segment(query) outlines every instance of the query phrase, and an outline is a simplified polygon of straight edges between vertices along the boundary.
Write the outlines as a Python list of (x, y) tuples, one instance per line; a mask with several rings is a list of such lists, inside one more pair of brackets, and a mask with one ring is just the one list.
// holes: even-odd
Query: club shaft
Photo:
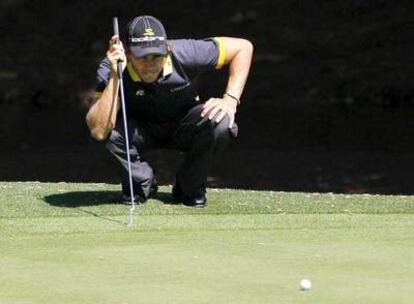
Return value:
[(135, 210), (135, 200), (133, 186), (132, 171), (131, 164), (129, 137), (128, 133), (127, 118), (125, 101), (124, 90), (122, 75), (119, 79), (119, 82), (121, 105), (123, 117), (123, 121), (125, 134), (125, 139), (128, 169), (129, 182), (131, 199), (131, 206), (130, 210), (132, 211)]
[[(125, 136), (125, 140), (127, 159), (128, 172), (130, 193), (131, 201), (131, 205), (129, 215), (129, 225), (132, 225), (133, 217), (133, 212), (136, 206), (134, 193), (133, 186), (132, 172), (131, 163), (130, 149), (128, 127), (127, 120), (126, 105), (125, 100), (123, 80), (122, 73), (122, 62), (117, 62), (117, 72), (119, 80), (119, 85), (121, 104), (123, 119), (124, 128)], [(118, 35), (118, 43), (120, 42), (119, 37), (119, 30), (118, 21), (117, 17), (113, 17), (113, 29), (114, 35)]]

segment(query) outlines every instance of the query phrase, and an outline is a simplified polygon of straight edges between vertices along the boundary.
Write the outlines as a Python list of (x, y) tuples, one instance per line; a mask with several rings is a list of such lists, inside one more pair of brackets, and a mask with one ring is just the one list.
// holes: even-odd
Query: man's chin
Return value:
[(158, 77), (158, 75), (153, 75), (155, 76), (141, 76), (142, 81), (146, 83), (152, 83), (156, 81)]

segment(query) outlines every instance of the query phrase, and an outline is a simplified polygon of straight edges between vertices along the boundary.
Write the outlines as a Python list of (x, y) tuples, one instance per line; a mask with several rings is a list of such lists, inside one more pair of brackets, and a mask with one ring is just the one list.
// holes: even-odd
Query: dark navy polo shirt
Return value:
[[(172, 44), (172, 50), (167, 59), (160, 77), (155, 83), (145, 83), (140, 80), (139, 75), (135, 72), (129, 63), (123, 74), (124, 88), (126, 106), (128, 114), (143, 120), (161, 122), (181, 118), (193, 106), (200, 103), (198, 95), (198, 86), (197, 82), (199, 75), (206, 71), (216, 69), (220, 69), (223, 65), (225, 57), (225, 50), (220, 38), (210, 38), (202, 40), (186, 39), (174, 40), (170, 40)], [(105, 88), (110, 78), (110, 63), (106, 57), (100, 64), (97, 70), (97, 76), (95, 90), (97, 98)]]

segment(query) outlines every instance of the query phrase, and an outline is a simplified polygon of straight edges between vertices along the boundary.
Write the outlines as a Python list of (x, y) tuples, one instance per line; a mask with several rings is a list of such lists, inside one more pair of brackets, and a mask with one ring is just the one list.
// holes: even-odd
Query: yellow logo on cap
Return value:
[(150, 28), (146, 28), (143, 34), (145, 36), (153, 36), (155, 35), (152, 29)]

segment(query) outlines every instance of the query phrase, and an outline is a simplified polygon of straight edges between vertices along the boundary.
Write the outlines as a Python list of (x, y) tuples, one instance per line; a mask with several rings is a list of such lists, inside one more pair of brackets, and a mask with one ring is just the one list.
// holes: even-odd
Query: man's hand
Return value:
[(201, 114), (202, 117), (208, 116), (208, 119), (213, 120), (218, 123), (228, 114), (229, 120), (229, 124), (228, 128), (232, 128), (234, 124), (237, 105), (237, 101), (229, 97), (225, 96), (222, 98), (211, 98), (205, 103), (203, 107), (203, 111)]
[(117, 75), (117, 64), (119, 61), (122, 62), (122, 71), (124, 70), (127, 64), (127, 62), (125, 52), (123, 47), (122, 42), (119, 41), (119, 37), (116, 35), (114, 35), (109, 42), (109, 48), (106, 54), (107, 57), (111, 65), (111, 70), (113, 74), (113, 75)]

